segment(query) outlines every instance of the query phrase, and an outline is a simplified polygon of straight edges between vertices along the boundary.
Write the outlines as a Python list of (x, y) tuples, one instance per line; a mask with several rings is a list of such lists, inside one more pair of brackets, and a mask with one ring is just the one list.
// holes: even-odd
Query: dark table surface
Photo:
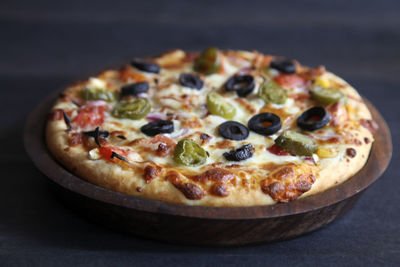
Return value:
[[(400, 5), (398, 1), (297, 1), (293, 4), (286, 1), (197, 1), (156, 1), (113, 1), (18, 1), (1, 1), (0, 6), (0, 93), (2, 121), (0, 125), (1, 158), (0, 215), (0, 265), (38, 265), (42, 266), (75, 265), (193, 265), (305, 265), (400, 265), (400, 177), (398, 152), (400, 128)], [(25, 153), (22, 141), (23, 126), (27, 115), (46, 95), (68, 83), (111, 65), (127, 61), (134, 56), (149, 55), (173, 48), (196, 50), (215, 44), (221, 48), (256, 49), (266, 53), (289, 56), (311, 66), (322, 64), (348, 81), (376, 105), (388, 122), (393, 136), (394, 152), (391, 164), (386, 172), (363, 196), (356, 206), (346, 215), (323, 229), (297, 239), (271, 244), (233, 248), (196, 247), (172, 245), (121, 234), (86, 221), (58, 202), (41, 174), (33, 165)]]

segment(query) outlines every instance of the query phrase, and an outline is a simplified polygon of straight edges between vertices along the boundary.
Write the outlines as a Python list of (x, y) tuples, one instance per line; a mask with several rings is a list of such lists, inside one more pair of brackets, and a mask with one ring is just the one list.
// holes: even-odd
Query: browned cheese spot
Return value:
[(148, 165), (144, 168), (144, 172), (143, 177), (145, 181), (147, 184), (151, 182), (154, 179), (161, 173), (162, 169), (163, 168), (157, 165)]
[(236, 176), (232, 173), (224, 169), (220, 168), (215, 168), (205, 171), (205, 172), (198, 175), (190, 176), (188, 177), (192, 180), (203, 183), (208, 181), (221, 182), (228, 182), (234, 179), (235, 177)]
[(260, 182), (260, 186), (263, 193), (270, 195), (272, 199), (278, 202), (287, 202), (297, 198), (305, 192), (311, 189), (312, 184), (315, 182), (315, 178), (312, 172), (306, 167), (301, 167), (294, 164), (289, 164), (278, 169), (273, 172), (268, 178), (264, 179)]
[(353, 148), (347, 148), (346, 151), (346, 155), (350, 157), (350, 158), (354, 158), (355, 157), (357, 153), (355, 149)]
[(228, 186), (224, 183), (215, 183), (211, 188), (210, 190), (211, 194), (215, 195), (216, 196), (223, 197), (227, 197), (230, 193), (228, 189)]

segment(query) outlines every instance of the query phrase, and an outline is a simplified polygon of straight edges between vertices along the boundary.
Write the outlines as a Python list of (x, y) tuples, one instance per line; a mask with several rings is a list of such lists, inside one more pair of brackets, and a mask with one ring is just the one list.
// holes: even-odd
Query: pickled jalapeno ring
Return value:
[(141, 127), (140, 130), (145, 134), (149, 136), (154, 136), (158, 134), (165, 133), (172, 133), (174, 130), (174, 125), (172, 121), (166, 120), (158, 120), (149, 123)]
[(248, 125), (249, 129), (257, 133), (262, 135), (267, 136), (271, 135), (279, 131), (282, 126), (281, 119), (276, 115), (272, 113), (261, 113), (254, 116), (249, 120)]
[(321, 104), (326, 105), (332, 104), (345, 99), (345, 95), (337, 89), (320, 87), (321, 86), (315, 86), (311, 91), (311, 95), (313, 100)]
[(189, 73), (181, 73), (179, 77), (179, 81), (182, 86), (188, 87), (194, 89), (200, 90), (203, 86), (203, 82), (197, 75)]
[(249, 129), (248, 131), (247, 127), (240, 123), (235, 121), (226, 121), (219, 126), (219, 134), (223, 137), (227, 139), (234, 140), (243, 140), (247, 138), (249, 134)]
[(144, 117), (150, 112), (151, 106), (148, 99), (143, 98), (139, 98), (133, 102), (127, 102), (123, 101), (116, 104), (111, 113), (113, 117), (121, 118), (125, 118), (134, 120), (138, 120), (143, 118)]
[(292, 60), (285, 59), (283, 60), (275, 60), (271, 61), (270, 66), (270, 68), (272, 68), (284, 73), (288, 74), (292, 74), (296, 72), (296, 67), (292, 61)]
[(134, 83), (126, 85), (124, 85), (121, 89), (121, 97), (129, 96), (133, 96), (141, 93), (145, 93), (149, 90), (149, 86), (148, 82), (140, 82), (138, 83)]
[(234, 76), (233, 76), (226, 82), (225, 87), (226, 91), (236, 91), (237, 95), (241, 97), (245, 97), (246, 96), (252, 92), (255, 86), (255, 84), (254, 77), (250, 75), (236, 75)]
[(153, 73), (158, 74), (160, 71), (160, 66), (154, 63), (149, 62), (139, 59), (134, 59), (133, 61), (132, 59), (131, 65), (137, 69), (144, 72)]
[(313, 131), (319, 129), (323, 127), (329, 123), (331, 119), (331, 117), (329, 113), (325, 108), (317, 106), (318, 107), (313, 107), (307, 110), (300, 115), (297, 120), (297, 124), (302, 130), (309, 131)]
[(236, 114), (236, 110), (234, 106), (225, 100), (222, 96), (217, 93), (213, 92), (212, 92), (207, 95), (207, 99), (206, 106), (208, 110), (211, 114), (216, 115), (222, 117), (226, 119), (232, 119)]
[(287, 94), (286, 90), (273, 81), (265, 81), (260, 87), (258, 92), (258, 96), (266, 102), (266, 103), (283, 104), (286, 102), (287, 98)]
[(220, 57), (218, 49), (215, 47), (210, 47), (202, 52), (196, 60), (195, 59), (194, 66), (194, 70), (203, 74), (208, 75), (213, 74), (219, 72), (219, 71), (221, 67)]
[(251, 144), (247, 144), (243, 146), (242, 146), (235, 150), (231, 150), (228, 152), (223, 153), (224, 158), (229, 161), (242, 161), (252, 157), (253, 155), (253, 147)]
[(282, 134), (275, 140), (275, 144), (284, 149), (293, 155), (304, 156), (311, 156), (318, 148), (317, 144), (312, 138), (302, 134), (295, 132), (291, 131), (287, 131)]
[(83, 88), (81, 94), (83, 99), (90, 101), (95, 100), (102, 100), (107, 102), (111, 102), (116, 101), (116, 96), (114, 92), (109, 91), (105, 89), (96, 88), (92, 88), (86, 87), (87, 88)]
[(174, 151), (174, 156), (173, 158), (176, 163), (180, 165), (189, 166), (196, 166), (203, 165), (206, 161), (207, 157), (207, 153), (201, 146), (191, 139), (183, 139), (185, 140), (180, 140), (177, 144)]

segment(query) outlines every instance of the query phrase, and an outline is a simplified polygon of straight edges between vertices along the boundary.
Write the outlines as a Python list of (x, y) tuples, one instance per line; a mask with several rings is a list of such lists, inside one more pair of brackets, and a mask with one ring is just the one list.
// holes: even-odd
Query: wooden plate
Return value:
[(375, 120), (379, 126), (368, 162), (356, 175), (347, 181), (320, 194), (286, 203), (267, 206), (241, 207), (213, 207), (187, 206), (156, 201), (114, 192), (89, 183), (75, 176), (54, 160), (46, 148), (44, 140), (44, 128), (47, 114), (58, 95), (58, 91), (41, 103), (30, 115), (25, 126), (24, 138), (26, 150), (38, 169), (50, 179), (59, 197), (66, 203), (88, 219), (103, 225), (141, 236), (170, 242), (203, 245), (236, 245), (281, 240), (295, 237), (315, 230), (331, 222), (345, 213), (355, 204), (366, 188), (379, 178), (389, 164), (392, 152), (392, 144), (390, 132), (386, 123), (380, 114), (369, 101), (365, 100)]

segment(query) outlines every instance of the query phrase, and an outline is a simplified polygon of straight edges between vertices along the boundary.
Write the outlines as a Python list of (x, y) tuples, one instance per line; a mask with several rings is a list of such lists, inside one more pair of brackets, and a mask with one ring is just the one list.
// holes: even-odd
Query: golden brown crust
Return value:
[[(315, 163), (309, 162), (290, 162), (290, 159), (279, 164), (264, 162), (262, 167), (250, 168), (252, 163), (224, 164), (217, 161), (207, 164), (196, 170), (173, 166), (168, 160), (177, 141), (165, 139), (152, 139), (144, 138), (128, 139), (129, 131), (136, 132), (135, 126), (130, 126), (130, 130), (120, 129), (121, 122), (114, 121), (107, 127), (115, 132), (110, 135), (115, 139), (114, 143), (132, 149), (125, 155), (129, 159), (127, 163), (112, 161), (99, 157), (94, 160), (89, 154), (98, 147), (92, 138), (87, 138), (80, 133), (66, 132), (67, 128), (59, 110), (68, 110), (71, 117), (77, 107), (71, 99), (76, 97), (74, 86), (66, 91), (67, 101), (60, 101), (56, 104), (46, 128), (46, 141), (49, 149), (56, 159), (72, 172), (92, 183), (114, 191), (156, 200), (191, 205), (218, 206), (248, 206), (273, 204), (277, 201), (284, 202), (319, 193), (352, 177), (367, 161), (373, 140), (371, 129), (373, 123), (368, 122), (371, 118), (371, 114), (356, 91), (340, 78), (326, 71), (323, 77), (338, 85), (348, 96), (348, 105), (344, 107), (333, 107), (333, 113), (340, 108), (345, 108), (351, 119), (344, 119), (345, 123), (341, 123), (342, 118), (339, 114), (335, 119), (336, 126), (340, 125), (330, 143), (320, 133), (312, 133), (323, 146), (335, 151), (335, 157), (314, 159)], [(235, 146), (231, 141), (219, 139), (210, 144), (212, 132), (204, 133), (200, 130), (192, 133), (202, 145), (212, 147), (218, 150), (229, 149)], [(142, 80), (146, 77), (128, 67), (118, 74), (104, 72), (103, 76), (114, 76), (114, 83), (109, 83), (110, 90), (116, 90), (120, 85), (116, 76), (121, 75), (122, 80)], [(129, 156), (140, 159), (143, 150), (157, 157), (166, 159), (164, 164), (158, 164), (144, 160), (131, 160)], [(206, 120), (194, 118), (184, 120), (184, 127), (199, 128), (208, 123)], [(177, 68), (176, 62), (183, 55), (176, 52), (172, 60), (159, 61), (169, 68)], [(251, 114), (258, 112), (238, 99), (237, 104), (242, 106)], [(285, 125), (290, 128), (295, 117), (285, 114), (292, 119)], [(258, 54), (254, 59), (263, 64)], [(304, 72), (304, 75), (317, 75), (311, 72)], [(242, 64), (240, 59), (235, 59), (238, 64)], [(160, 79), (159, 84), (167, 82)], [(265, 152), (265, 146), (260, 149)], [(281, 114), (283, 109), (278, 109)]]

